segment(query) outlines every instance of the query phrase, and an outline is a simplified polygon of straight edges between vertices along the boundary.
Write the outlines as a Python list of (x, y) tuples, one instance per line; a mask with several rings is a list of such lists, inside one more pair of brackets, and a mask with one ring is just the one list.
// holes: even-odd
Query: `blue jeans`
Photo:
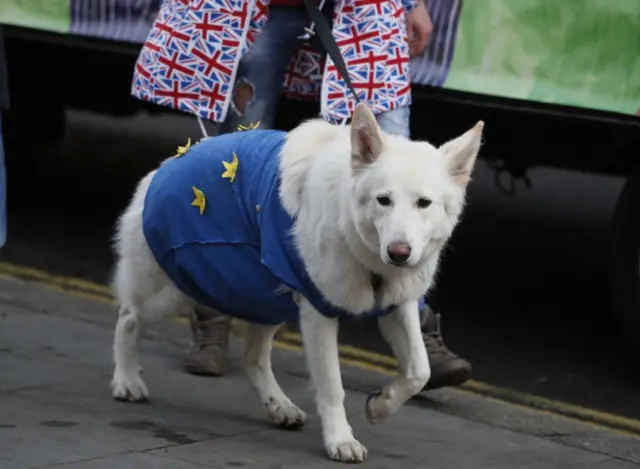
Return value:
[[(252, 98), (243, 109), (238, 110), (232, 102), (226, 120), (220, 125), (220, 134), (235, 131), (240, 124), (245, 126), (260, 121), (260, 128), (273, 128), (279, 98), (289, 63), (300, 42), (300, 37), (310, 22), (305, 8), (285, 7), (272, 7), (267, 22), (249, 50), (240, 61), (236, 78), (236, 92), (238, 86), (244, 83), (252, 89)], [(409, 125), (410, 107), (404, 107), (376, 115), (378, 123), (385, 132), (399, 135), (409, 138)], [(322, 47), (314, 35), (314, 45)]]
[(0, 116), (0, 248), (6, 243), (6, 228), (7, 224), (6, 201), (6, 188), (7, 184), (6, 177), (6, 170), (4, 160), (4, 150), (2, 134), (2, 121)]
[[(252, 97), (244, 109), (238, 110), (232, 102), (226, 120), (220, 125), (220, 133), (234, 132), (239, 125), (247, 126), (252, 123), (260, 122), (260, 128), (273, 128), (280, 94), (289, 63), (300, 42), (299, 38), (310, 23), (305, 8), (272, 7), (267, 22), (249, 50), (241, 60), (236, 77), (236, 92), (238, 86), (244, 83), (250, 86)], [(404, 107), (376, 115), (378, 123), (385, 132), (410, 138), (409, 122), (410, 108)], [(319, 46), (317, 37), (313, 36), (314, 45)]]

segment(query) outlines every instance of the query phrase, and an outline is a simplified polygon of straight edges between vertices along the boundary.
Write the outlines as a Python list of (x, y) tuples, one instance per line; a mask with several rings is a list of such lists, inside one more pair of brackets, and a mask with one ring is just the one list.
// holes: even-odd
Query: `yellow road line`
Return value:
[(28, 267), (12, 264), (4, 262), (0, 262), (0, 273), (6, 275), (28, 281), (32, 281), (58, 287), (64, 290), (79, 290), (100, 295), (111, 297), (111, 290), (108, 286), (99, 284), (89, 281), (76, 278), (55, 275), (39, 270)]
[[(640, 420), (609, 413), (543, 397), (508, 389), (474, 380), (470, 380), (457, 388), (451, 388), (459, 392), (470, 393), (517, 405), (531, 409), (589, 423), (599, 427), (616, 430), (636, 437), (640, 436)], [(108, 286), (81, 279), (56, 275), (32, 268), (0, 261), (0, 278), (15, 279), (38, 284), (54, 290), (102, 303), (116, 304)], [(396, 361), (393, 357), (347, 345), (340, 345), (339, 349), (342, 363), (385, 375), (396, 375)], [(298, 332), (286, 331), (279, 334), (273, 345), (281, 349), (302, 352), (302, 338)]]

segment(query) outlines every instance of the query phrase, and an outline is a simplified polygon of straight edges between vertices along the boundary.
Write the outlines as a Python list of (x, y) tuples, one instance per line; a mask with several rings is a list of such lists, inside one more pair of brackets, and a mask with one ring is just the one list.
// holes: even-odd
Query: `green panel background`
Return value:
[(508, 97), (586, 107), (635, 115), (640, 105), (640, 0), (465, 0), (462, 9), (454, 59), (444, 87), (454, 89)]
[(68, 32), (70, 28), (70, 0), (0, 0), (0, 22), (4, 23), (57, 32)]

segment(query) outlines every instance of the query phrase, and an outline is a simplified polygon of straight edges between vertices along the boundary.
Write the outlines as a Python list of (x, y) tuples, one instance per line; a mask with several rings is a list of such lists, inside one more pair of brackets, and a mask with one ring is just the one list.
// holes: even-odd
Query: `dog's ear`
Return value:
[(461, 185), (465, 185), (469, 182), (471, 173), (481, 145), (482, 134), (484, 123), (480, 120), (474, 127), (458, 137), (444, 144), (439, 148), (443, 153), (447, 161), (449, 172), (453, 179)]
[(375, 162), (382, 151), (382, 139), (376, 119), (371, 110), (364, 103), (360, 103), (356, 105), (351, 124), (351, 142), (352, 164), (354, 168)]

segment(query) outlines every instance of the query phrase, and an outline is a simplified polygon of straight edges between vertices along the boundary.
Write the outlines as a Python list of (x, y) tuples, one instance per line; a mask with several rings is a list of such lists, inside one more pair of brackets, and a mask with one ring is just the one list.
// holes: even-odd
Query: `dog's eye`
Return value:
[(390, 197), (382, 195), (376, 198), (377, 202), (382, 206), (387, 206), (391, 205), (391, 201)]
[(423, 197), (422, 197), (418, 199), (416, 203), (417, 207), (423, 209), (428, 208), (431, 204), (432, 203), (430, 199)]

